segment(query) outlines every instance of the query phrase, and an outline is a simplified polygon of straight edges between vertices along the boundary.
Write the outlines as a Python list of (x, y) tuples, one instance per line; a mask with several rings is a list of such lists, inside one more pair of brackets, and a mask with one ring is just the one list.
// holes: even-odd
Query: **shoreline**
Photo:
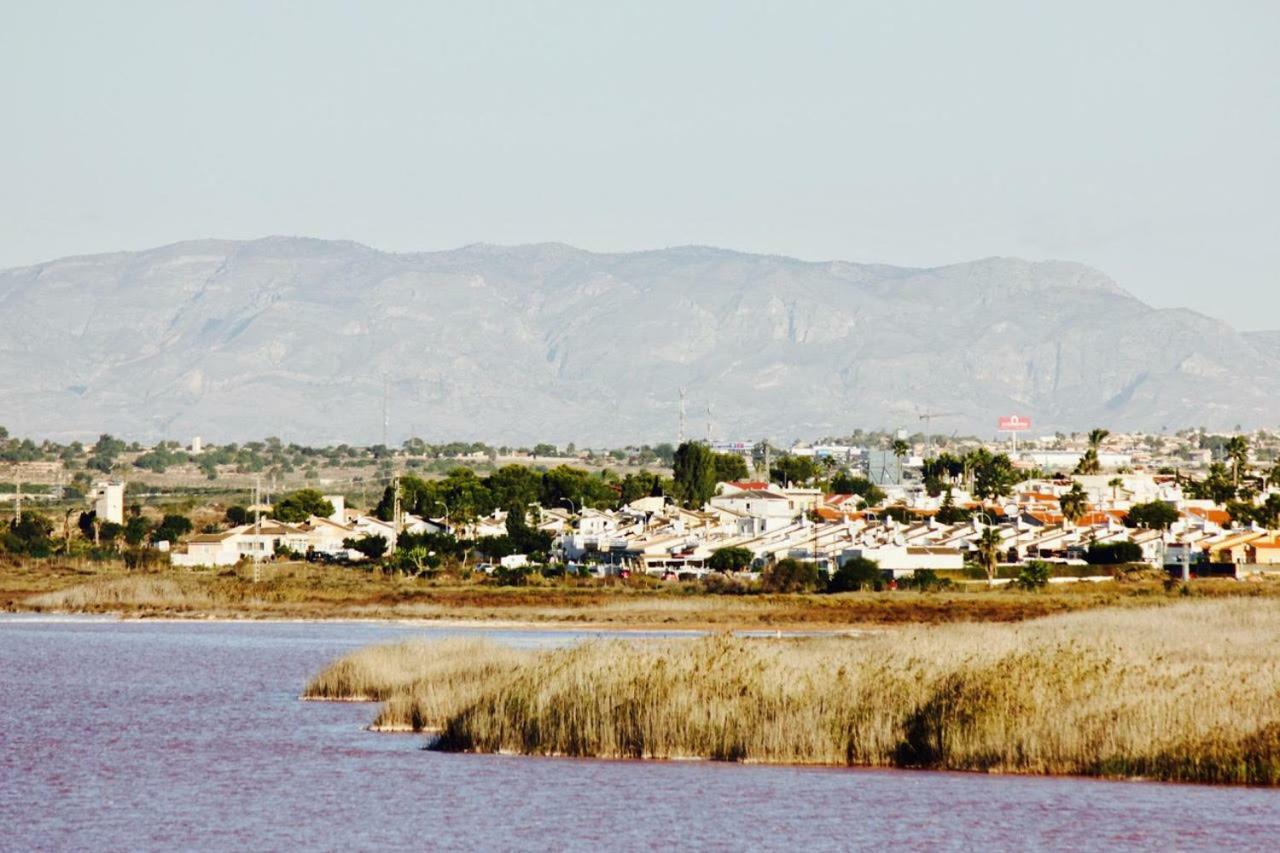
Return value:
[(158, 615), (132, 613), (124, 610), (9, 610), (0, 610), (0, 622), (41, 622), (158, 623), (231, 624), (271, 623), (286, 624), (354, 624), (375, 626), (396, 625), (412, 628), (455, 628), (459, 629), (557, 633), (661, 634), (675, 638), (685, 636), (692, 638), (718, 633), (731, 633), (753, 638), (854, 637), (890, 631), (897, 626), (878, 624), (832, 626), (828, 628), (780, 624), (768, 627), (740, 627), (721, 623), (674, 627), (660, 622), (644, 623), (581, 622), (569, 620), (531, 620), (472, 618), (441, 618), (398, 616), (339, 616), (305, 617), (267, 613), (255, 613), (239, 616), (222, 614)]

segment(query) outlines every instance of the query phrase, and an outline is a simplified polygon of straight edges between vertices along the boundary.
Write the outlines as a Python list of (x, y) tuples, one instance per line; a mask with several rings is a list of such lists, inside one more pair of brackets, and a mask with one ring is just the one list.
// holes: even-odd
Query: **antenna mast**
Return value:
[(389, 380), (384, 373), (383, 378), (382, 415), (382, 445), (387, 448), (389, 421)]
[(685, 440), (685, 428), (686, 414), (685, 409), (686, 387), (679, 387), (679, 413), (678, 436), (677, 445), (683, 444)]

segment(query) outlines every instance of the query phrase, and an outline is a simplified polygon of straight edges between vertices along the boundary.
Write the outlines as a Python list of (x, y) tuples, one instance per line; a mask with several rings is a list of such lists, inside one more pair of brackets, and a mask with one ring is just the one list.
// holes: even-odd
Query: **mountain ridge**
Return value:
[(932, 429), (991, 433), (997, 415), (1018, 412), (1045, 429), (1268, 425), (1280, 418), (1280, 333), (1243, 332), (1190, 309), (1154, 309), (1096, 269), (1074, 262), (991, 257), (930, 268), (806, 260), (693, 245), (617, 253), (593, 252), (557, 242), (507, 246), (483, 243), (434, 252), (389, 253), (355, 242), (278, 235), (254, 240), (190, 239), (147, 250), (74, 256), (0, 272), (0, 421), (16, 432), (85, 439), (103, 430), (132, 437), (242, 440), (272, 433), (298, 441), (375, 441), (381, 439), (383, 386), (391, 387), (389, 438), (477, 438), (513, 444), (544, 440), (610, 444), (674, 439), (679, 387), (688, 389), (690, 435), (705, 437), (708, 403), (714, 439), (815, 437), (867, 426), (916, 426), (922, 410), (963, 412)]

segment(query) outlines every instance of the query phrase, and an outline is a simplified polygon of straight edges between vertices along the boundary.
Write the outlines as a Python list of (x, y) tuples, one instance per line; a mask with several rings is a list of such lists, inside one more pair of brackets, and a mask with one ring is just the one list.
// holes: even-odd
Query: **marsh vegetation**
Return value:
[(443, 750), (627, 758), (697, 758), (775, 763), (914, 767), (1016, 773), (1095, 775), (1228, 783), (1276, 784), (1280, 779), (1280, 664), (1273, 652), (1280, 639), (1280, 603), (1268, 600), (1186, 601), (1161, 608), (1089, 611), (1000, 625), (941, 625), (893, 629), (858, 638), (756, 639), (719, 635), (692, 641), (595, 641), (548, 651), (515, 651), (491, 644), (405, 643), (350, 654), (316, 677), (307, 694), (384, 699), (378, 727), (440, 730), (435, 747)]

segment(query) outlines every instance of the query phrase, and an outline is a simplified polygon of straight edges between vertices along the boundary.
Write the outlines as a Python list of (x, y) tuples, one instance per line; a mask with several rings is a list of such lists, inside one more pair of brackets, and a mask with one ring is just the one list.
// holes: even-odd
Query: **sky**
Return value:
[(71, 3), (5, 3), (0, 25), (0, 268), (69, 255), (143, 248), (199, 237), (248, 238), (279, 234), (348, 239), (391, 251), (437, 250), (473, 243), (565, 242), (597, 252), (696, 244), (801, 257), (930, 266), (995, 255), (1076, 260), (1098, 267), (1138, 297), (1160, 307), (1187, 306), (1248, 329), (1280, 327), (1280, 2), (745, 2), (185, 2)]

